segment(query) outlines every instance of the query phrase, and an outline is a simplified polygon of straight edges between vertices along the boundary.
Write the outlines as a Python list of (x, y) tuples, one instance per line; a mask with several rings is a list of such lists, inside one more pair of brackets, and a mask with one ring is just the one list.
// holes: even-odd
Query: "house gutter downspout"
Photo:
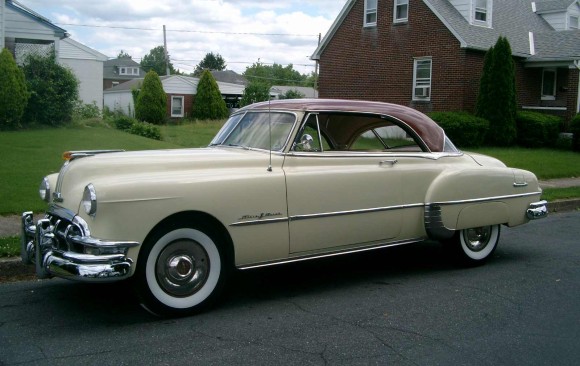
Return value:
[[(577, 104), (577, 108), (576, 113), (580, 113), (580, 72), (579, 73), (578, 87)], [(576, 60), (575, 59), (573, 63), (579, 71), (580, 71), (580, 59)]]

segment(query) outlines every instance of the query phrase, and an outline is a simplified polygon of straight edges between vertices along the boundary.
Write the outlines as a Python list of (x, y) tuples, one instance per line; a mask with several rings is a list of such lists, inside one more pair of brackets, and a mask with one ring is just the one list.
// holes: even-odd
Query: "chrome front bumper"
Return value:
[(22, 213), (21, 251), (21, 258), (24, 263), (34, 263), (36, 267), (36, 273), (39, 278), (46, 278), (54, 276), (80, 281), (97, 282), (110, 282), (128, 278), (133, 260), (127, 256), (128, 249), (140, 245), (138, 242), (101, 240), (91, 237), (88, 227), (84, 221), (68, 211), (61, 209), (56, 214), (49, 213), (35, 224), (32, 212)]
[(529, 207), (526, 212), (526, 215), (528, 219), (532, 220), (544, 218), (548, 215), (547, 201), (543, 200), (544, 201), (535, 202), (530, 204)]

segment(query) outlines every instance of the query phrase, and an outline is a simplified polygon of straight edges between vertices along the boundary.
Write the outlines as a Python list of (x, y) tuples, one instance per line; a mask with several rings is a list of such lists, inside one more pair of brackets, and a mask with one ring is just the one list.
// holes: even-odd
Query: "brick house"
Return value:
[(580, 31), (578, 27), (580, 12), (580, 0), (352, 0), (348, 1), (311, 58), (319, 62), (319, 97), (324, 98), (364, 99), (391, 102), (413, 107), (424, 112), (465, 110), (474, 112), (485, 52), (494, 45), (500, 35), (507, 37), (511, 45), (516, 67), (518, 108), (557, 114), (569, 121), (580, 109)]

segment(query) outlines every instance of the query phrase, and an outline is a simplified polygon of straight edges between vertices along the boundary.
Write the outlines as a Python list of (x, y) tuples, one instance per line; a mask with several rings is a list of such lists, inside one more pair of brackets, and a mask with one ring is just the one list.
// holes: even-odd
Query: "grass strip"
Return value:
[(20, 240), (18, 236), (9, 236), (11, 237), (0, 238), (0, 258), (12, 257), (20, 255)]

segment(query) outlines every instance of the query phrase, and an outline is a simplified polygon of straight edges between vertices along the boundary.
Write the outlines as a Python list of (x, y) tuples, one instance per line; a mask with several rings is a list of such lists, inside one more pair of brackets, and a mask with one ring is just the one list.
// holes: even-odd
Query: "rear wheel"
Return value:
[(142, 305), (151, 312), (157, 315), (185, 315), (197, 312), (212, 304), (219, 295), (225, 283), (229, 269), (229, 264), (225, 257), (223, 246), (220, 242), (221, 235), (210, 227), (205, 227), (194, 225), (174, 226), (156, 232), (144, 244), (140, 254), (136, 273), (137, 291)]
[(453, 237), (446, 243), (452, 250), (454, 255), (462, 264), (469, 265), (476, 265), (481, 264), (488, 260), (497, 247), (500, 235), (500, 225), (493, 225), (488, 226), (458, 230)]

